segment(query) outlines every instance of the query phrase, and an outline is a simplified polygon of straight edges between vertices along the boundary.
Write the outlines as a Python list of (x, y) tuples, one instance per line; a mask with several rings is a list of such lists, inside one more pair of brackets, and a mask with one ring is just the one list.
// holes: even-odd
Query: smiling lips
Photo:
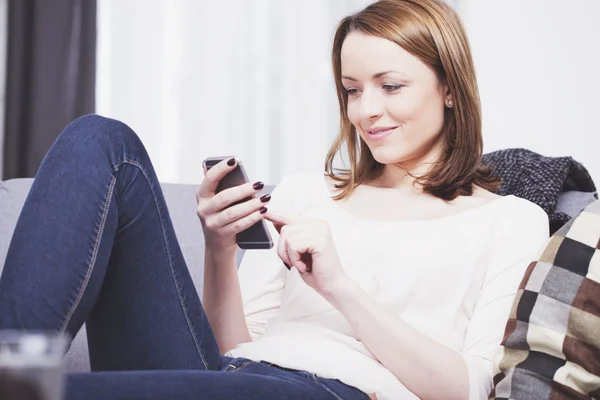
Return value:
[(379, 141), (390, 135), (397, 127), (380, 127), (378, 128), (374, 128), (367, 130), (367, 136), (370, 141)]

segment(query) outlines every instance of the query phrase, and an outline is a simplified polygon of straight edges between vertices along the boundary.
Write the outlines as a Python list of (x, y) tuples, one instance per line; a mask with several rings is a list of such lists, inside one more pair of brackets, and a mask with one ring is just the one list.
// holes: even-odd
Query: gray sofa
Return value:
[[(200, 223), (195, 212), (196, 208), (195, 192), (197, 187), (193, 185), (169, 184), (163, 184), (162, 187), (178, 239), (193, 280), (200, 296), (203, 285), (203, 266), (204, 242)], [(12, 234), (25, 199), (33, 179), (16, 179), (0, 182), (0, 274), (3, 269), (4, 262)], [(66, 370), (75, 372), (90, 371), (85, 328), (82, 328), (74, 340), (65, 358)], [(238, 265), (243, 255), (243, 250), (238, 250)], [(270, 193), (272, 187), (267, 186), (263, 191)]]
[[(191, 185), (163, 184), (162, 187), (178, 239), (192, 277), (200, 296), (203, 285), (203, 260), (204, 246), (201, 227), (195, 212), (196, 207), (195, 194), (196, 186)], [(32, 179), (18, 179), (0, 182), (0, 274), (3, 268), (6, 254), (14, 228), (31, 184)], [(65, 360), (67, 371), (89, 371), (89, 362), (85, 329), (82, 329), (74, 340)], [(557, 209), (573, 216), (594, 200), (593, 193), (567, 192), (560, 196)], [(240, 250), (238, 254), (238, 265), (244, 252)], [(265, 192), (271, 192), (272, 187), (266, 187)]]

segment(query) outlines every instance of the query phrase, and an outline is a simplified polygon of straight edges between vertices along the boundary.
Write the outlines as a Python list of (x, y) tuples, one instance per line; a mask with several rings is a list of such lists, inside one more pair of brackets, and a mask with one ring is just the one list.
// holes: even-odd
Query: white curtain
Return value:
[(470, 39), (479, 85), (483, 114), (484, 151), (490, 151), (512, 147), (522, 147), (550, 156), (571, 156), (585, 165), (598, 185), (600, 181), (600, 138), (598, 126), (598, 115), (600, 87), (600, 5), (600, 0), (572, 0), (567, 3), (562, 0), (457, 0), (457, 7)]
[(149, 152), (161, 182), (198, 183), (202, 176), (201, 161), (208, 156), (235, 155), (242, 159), (251, 178), (276, 184), (283, 175), (298, 171), (322, 171), (327, 150), (338, 130), (339, 115), (331, 71), (330, 51), (335, 27), (341, 18), (366, 6), (372, 0), (236, 0), (222, 1), (186, 0), (98, 0), (98, 48), (97, 113), (125, 121), (140, 135)]

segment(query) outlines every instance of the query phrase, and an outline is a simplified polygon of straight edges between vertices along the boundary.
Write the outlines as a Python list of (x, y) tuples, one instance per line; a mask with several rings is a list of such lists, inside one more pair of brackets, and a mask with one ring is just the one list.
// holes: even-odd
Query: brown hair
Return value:
[[(444, 139), (444, 152), (424, 176), (416, 177), (415, 183), (421, 185), (423, 191), (445, 200), (451, 200), (460, 195), (472, 195), (474, 184), (495, 192), (499, 188), (500, 180), (492, 176), (489, 168), (481, 164), (483, 146), (481, 128), (481, 110), (475, 73), (468, 41), (463, 27), (455, 11), (441, 0), (380, 0), (361, 11), (345, 18), (339, 24), (334, 37), (332, 56), (333, 70), (340, 110), (340, 131), (327, 155), (325, 166), (327, 175), (337, 182), (335, 187), (342, 190), (333, 199), (338, 200), (347, 198), (359, 184), (380, 177), (384, 166), (375, 160), (365, 142), (357, 136), (354, 128), (347, 117), (347, 94), (341, 82), (341, 51), (343, 43), (349, 33), (357, 31), (392, 41), (433, 68), (440, 80), (448, 85), (454, 104), (453, 108), (445, 108), (443, 127), (441, 133)], [(342, 175), (334, 174), (333, 161), (346, 142), (351, 169), (338, 170)]]

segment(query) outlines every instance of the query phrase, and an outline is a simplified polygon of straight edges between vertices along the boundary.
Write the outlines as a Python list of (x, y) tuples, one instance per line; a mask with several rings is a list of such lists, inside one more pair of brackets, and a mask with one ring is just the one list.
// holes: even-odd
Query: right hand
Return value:
[(231, 166), (227, 164), (228, 160), (224, 160), (205, 172), (205, 176), (196, 193), (197, 204), (197, 213), (202, 224), (207, 251), (224, 252), (235, 252), (237, 247), (236, 240), (236, 235), (262, 219), (266, 209), (265, 204), (270, 201), (270, 195), (266, 195), (259, 198), (253, 198), (227, 208), (231, 204), (252, 196), (261, 191), (265, 185), (261, 182), (249, 183), (223, 190), (219, 194), (215, 192), (220, 181), (224, 176), (235, 168), (236, 164)]

